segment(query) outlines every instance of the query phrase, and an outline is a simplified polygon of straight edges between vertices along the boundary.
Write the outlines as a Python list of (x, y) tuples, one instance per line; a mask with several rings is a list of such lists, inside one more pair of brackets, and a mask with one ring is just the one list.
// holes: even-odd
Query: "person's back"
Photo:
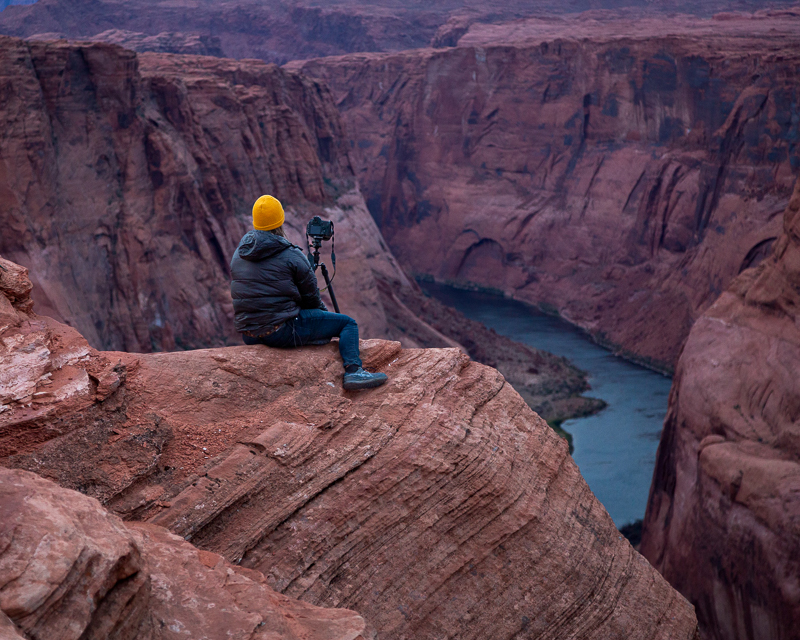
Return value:
[(301, 309), (326, 309), (320, 298), (315, 279), (306, 259), (301, 250), (285, 238), (270, 231), (252, 230), (243, 237), (231, 261), (231, 293), (234, 304), (236, 330), (246, 335), (262, 335), (273, 327), (297, 316)]
[(325, 344), (333, 337), (339, 337), (339, 348), (345, 370), (343, 385), (348, 390), (372, 388), (383, 384), (388, 380), (384, 373), (370, 373), (364, 370), (359, 356), (358, 326), (350, 316), (328, 312), (321, 298), (313, 269), (300, 249), (287, 240), (282, 228), (285, 217), (281, 203), (271, 196), (261, 196), (253, 207), (254, 230), (244, 235), (231, 261), (231, 292), (235, 315), (235, 328), (242, 333), (245, 344), (263, 344), (274, 347), (290, 347)]

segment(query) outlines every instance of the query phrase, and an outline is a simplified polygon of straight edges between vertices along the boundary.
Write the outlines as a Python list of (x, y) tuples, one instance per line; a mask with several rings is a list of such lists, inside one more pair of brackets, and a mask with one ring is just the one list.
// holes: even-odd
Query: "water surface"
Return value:
[(561, 426), (573, 436), (574, 458), (591, 489), (604, 505), (618, 527), (643, 518), (653, 471), (659, 438), (666, 411), (671, 380), (667, 377), (626, 361), (594, 343), (585, 333), (559, 318), (545, 315), (524, 304), (498, 295), (460, 290), (432, 283), (421, 283), (423, 289), (444, 303), (454, 307), (470, 319), (476, 320), (512, 339), (567, 358), (590, 375), (588, 380), (592, 388), (586, 395), (603, 399), (609, 406), (594, 416), (566, 421)]

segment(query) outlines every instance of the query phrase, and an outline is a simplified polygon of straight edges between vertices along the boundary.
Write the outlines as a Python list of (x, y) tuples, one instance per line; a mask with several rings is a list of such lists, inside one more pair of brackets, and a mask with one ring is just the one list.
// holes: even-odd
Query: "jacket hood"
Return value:
[(251, 261), (259, 261), (277, 254), (293, 246), (287, 239), (267, 231), (257, 230), (252, 230), (245, 235), (242, 239), (237, 250), (239, 256), (243, 259)]

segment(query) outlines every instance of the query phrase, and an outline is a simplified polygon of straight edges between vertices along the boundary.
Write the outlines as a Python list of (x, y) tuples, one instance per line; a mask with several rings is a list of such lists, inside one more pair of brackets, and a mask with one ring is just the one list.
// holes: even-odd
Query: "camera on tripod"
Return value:
[(316, 240), (325, 241), (329, 240), (333, 237), (334, 231), (334, 226), (332, 221), (322, 219), (318, 216), (314, 216), (307, 224), (307, 235)]
[[(308, 222), (306, 230), (308, 252), (308, 259), (314, 271), (320, 266), (326, 287), (330, 295), (336, 313), (340, 313), (339, 308), (332, 285), (332, 281), (335, 276), (336, 263), (335, 250), (332, 241), (331, 252), (331, 260), (334, 271), (333, 276), (329, 276), (326, 266), (320, 259), (320, 249), (323, 241), (333, 240), (334, 234), (334, 226), (332, 221), (322, 219), (318, 216), (315, 216)], [(311, 244), (308, 243), (309, 236), (311, 239)]]

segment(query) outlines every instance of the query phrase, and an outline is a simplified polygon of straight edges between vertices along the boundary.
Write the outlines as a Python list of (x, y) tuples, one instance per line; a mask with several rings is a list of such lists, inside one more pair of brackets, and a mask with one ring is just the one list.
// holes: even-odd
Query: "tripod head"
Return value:
[[(322, 240), (318, 238), (312, 237), (311, 242), (311, 246), (308, 247), (309, 251), (308, 256), (309, 261), (315, 271), (320, 264), (320, 255), (319, 253), (321, 248)], [(313, 253), (312, 251), (312, 247), (313, 245)]]

